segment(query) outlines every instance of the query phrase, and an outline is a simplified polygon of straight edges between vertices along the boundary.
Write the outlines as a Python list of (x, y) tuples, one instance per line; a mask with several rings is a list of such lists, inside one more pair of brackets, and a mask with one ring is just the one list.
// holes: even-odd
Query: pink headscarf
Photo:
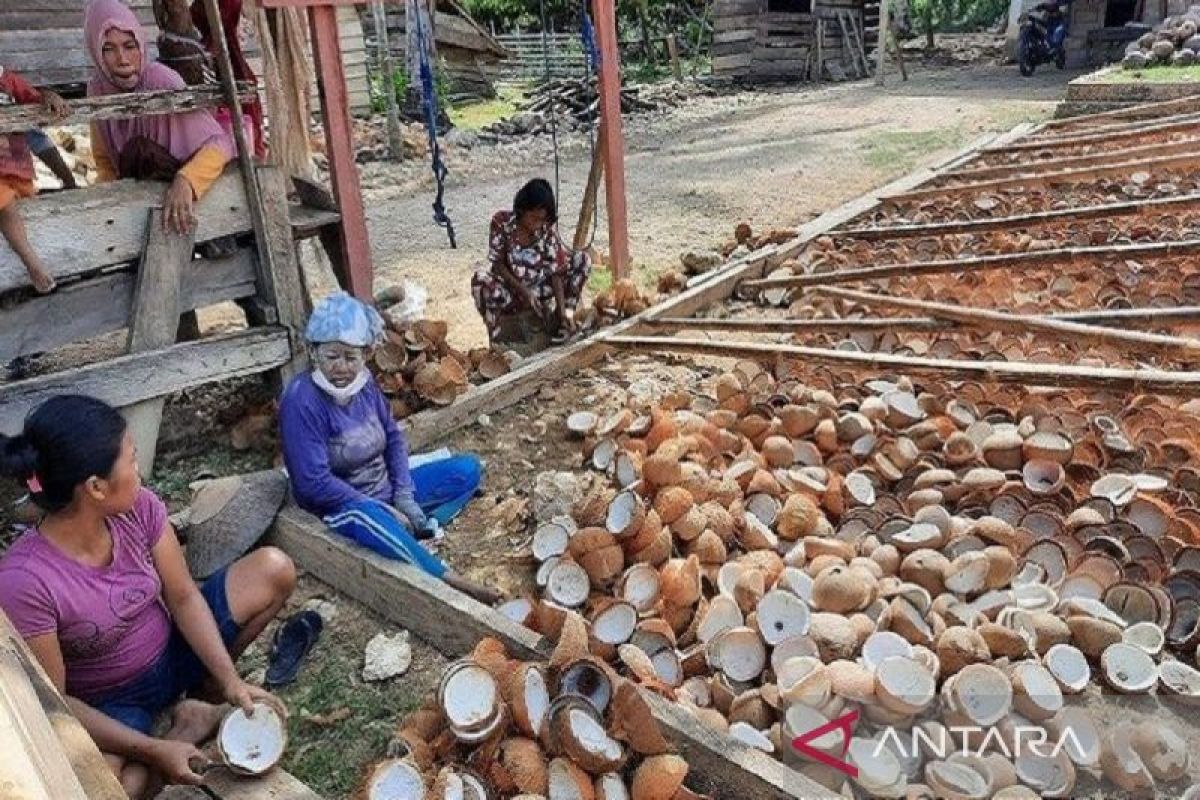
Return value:
[[(163, 64), (149, 60), (144, 30), (132, 11), (121, 0), (91, 0), (85, 11), (85, 36), (88, 50), (97, 72), (88, 85), (88, 96), (172, 89), (187, 89), (186, 84), (178, 73)], [(235, 151), (230, 137), (207, 110), (100, 121), (96, 122), (110, 156), (115, 164), (126, 144), (140, 135), (149, 138), (168, 150), (179, 162), (186, 162), (203, 146), (217, 146), (231, 159)], [(121, 85), (106, 71), (102, 55), (104, 39), (109, 30), (115, 29), (133, 34), (142, 51), (142, 71), (135, 81)]]

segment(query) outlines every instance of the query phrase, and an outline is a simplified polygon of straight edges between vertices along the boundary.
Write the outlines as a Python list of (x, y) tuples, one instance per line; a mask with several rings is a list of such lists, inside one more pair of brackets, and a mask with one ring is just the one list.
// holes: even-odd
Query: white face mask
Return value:
[(352, 382), (343, 387), (338, 387), (333, 384), (323, 375), (319, 369), (314, 369), (312, 375), (314, 384), (332, 398), (340, 405), (344, 405), (350, 402), (362, 389), (366, 384), (369, 378), (369, 370), (363, 369), (358, 373)]

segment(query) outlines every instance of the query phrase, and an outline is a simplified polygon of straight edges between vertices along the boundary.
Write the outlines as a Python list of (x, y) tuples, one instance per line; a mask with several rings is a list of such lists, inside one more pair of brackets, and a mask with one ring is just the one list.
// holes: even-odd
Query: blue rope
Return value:
[(438, 119), (438, 107), (432, 66), (429, 62), (425, 28), (422, 15), (417, 13), (417, 42), (420, 53), (420, 62), (419, 67), (423, 107), (431, 155), (431, 167), (435, 180), (437, 191), (432, 206), (434, 223), (446, 229), (451, 249), (457, 249), (456, 236), (452, 221), (446, 213), (444, 203), (445, 180), (448, 174), (448, 169), (442, 160), (437, 133)]
[(581, 41), (584, 52), (587, 58), (589, 75), (599, 71), (601, 63), (601, 55), (597, 44), (595, 30), (589, 14), (587, 0), (581, 0)]

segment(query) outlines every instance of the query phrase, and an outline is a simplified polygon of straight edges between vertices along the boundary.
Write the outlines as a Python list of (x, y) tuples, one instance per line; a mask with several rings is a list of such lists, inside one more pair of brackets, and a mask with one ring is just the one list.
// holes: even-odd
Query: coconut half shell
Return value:
[(688, 772), (688, 762), (676, 755), (659, 755), (645, 759), (635, 771), (631, 786), (631, 800), (672, 800), (683, 786)]
[(427, 789), (424, 779), (416, 766), (406, 760), (396, 758), (379, 762), (370, 767), (360, 795), (365, 800), (423, 800)]
[(221, 722), (217, 736), (217, 746), (223, 763), (238, 774), (253, 776), (262, 775), (274, 768), (281, 760), (287, 745), (287, 736), (285, 723), (279, 712), (273, 705), (259, 702), (254, 704), (253, 716), (247, 716), (244, 710), (239, 708), (229, 712)]
[(1101, 656), (1101, 675), (1106, 684), (1119, 693), (1138, 694), (1149, 692), (1158, 681), (1158, 669), (1152, 658), (1144, 651), (1132, 645), (1119, 642), (1108, 647)]

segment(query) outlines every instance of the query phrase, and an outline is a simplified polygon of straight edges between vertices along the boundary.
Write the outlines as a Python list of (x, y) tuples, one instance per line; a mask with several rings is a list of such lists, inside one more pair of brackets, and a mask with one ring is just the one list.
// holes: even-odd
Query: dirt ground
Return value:
[[(787, 87), (698, 98), (671, 113), (627, 120), (627, 187), (631, 249), (639, 277), (647, 283), (662, 270), (677, 266), (681, 252), (710, 248), (731, 237), (733, 226), (744, 220), (757, 229), (795, 226), (857, 195), (960, 148), (977, 135), (1049, 116), (1073, 73), (1045, 71), (1023, 80), (1012, 66), (988, 64), (913, 69), (907, 84), (894, 77), (883, 90), (868, 82), (810, 87)], [(485, 256), (488, 223), (493, 212), (509, 207), (514, 191), (528, 178), (554, 175), (548, 137), (449, 152), (451, 174), (444, 201), (457, 229), (458, 250), (449, 249), (444, 231), (431, 222), (432, 185), (419, 164), (365, 164), (363, 176), (378, 286), (408, 279), (424, 285), (429, 293), (428, 315), (450, 321), (452, 343), (463, 348), (483, 344), (485, 333), (470, 299), (470, 276)], [(580, 136), (561, 144), (560, 214), (565, 237), (573, 230), (590, 160), (586, 139)], [(607, 249), (606, 221), (601, 218), (595, 245)]]

